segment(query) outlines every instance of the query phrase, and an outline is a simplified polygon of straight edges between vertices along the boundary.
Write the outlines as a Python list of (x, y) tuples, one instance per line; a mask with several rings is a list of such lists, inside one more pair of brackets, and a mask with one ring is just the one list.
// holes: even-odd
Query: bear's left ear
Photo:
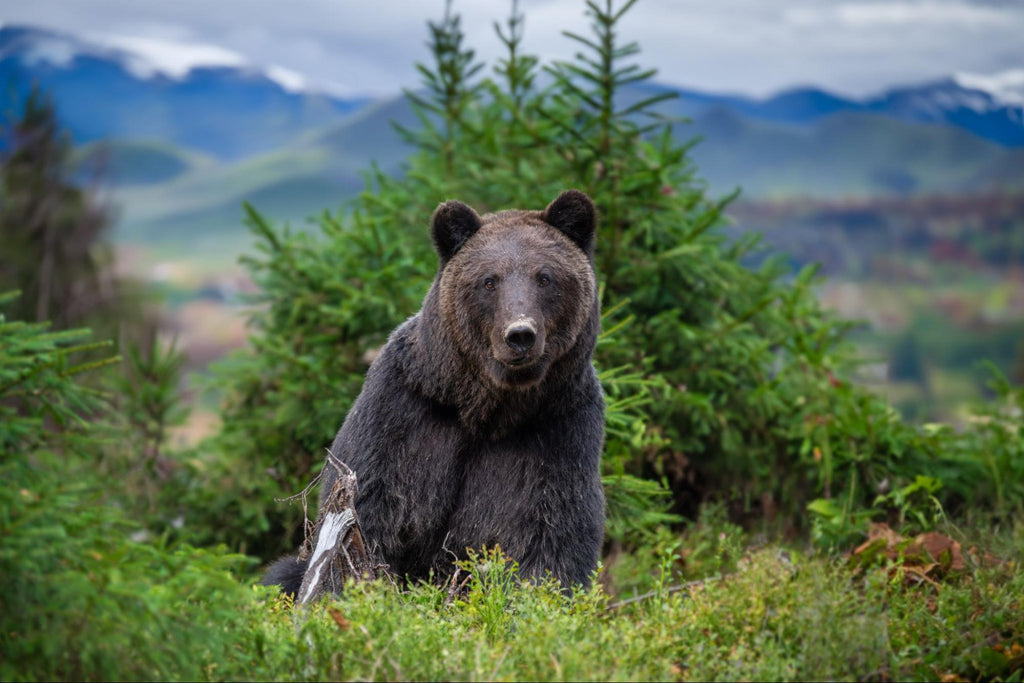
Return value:
[(588, 255), (592, 254), (596, 221), (596, 210), (593, 203), (587, 195), (578, 190), (568, 190), (561, 193), (545, 210), (542, 217), (545, 222), (560, 230), (582, 249)]
[(431, 236), (436, 250), (441, 260), (442, 266), (453, 257), (469, 238), (478, 231), (481, 226), (481, 220), (479, 216), (472, 208), (461, 202), (454, 200), (449, 200), (439, 205), (433, 214), (431, 221)]

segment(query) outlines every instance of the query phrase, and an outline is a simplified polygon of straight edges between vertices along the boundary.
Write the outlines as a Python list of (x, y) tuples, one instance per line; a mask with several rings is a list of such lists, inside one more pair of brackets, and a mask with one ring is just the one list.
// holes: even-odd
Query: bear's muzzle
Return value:
[(508, 347), (518, 356), (526, 356), (535, 345), (537, 338), (537, 333), (536, 326), (532, 318), (523, 318), (514, 322), (506, 327), (503, 333), (503, 338)]

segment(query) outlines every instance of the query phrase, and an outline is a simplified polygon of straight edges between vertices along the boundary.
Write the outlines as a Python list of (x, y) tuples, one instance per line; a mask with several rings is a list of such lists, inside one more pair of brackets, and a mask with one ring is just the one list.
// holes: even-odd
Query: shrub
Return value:
[[(10, 321), (0, 313), (0, 480), (0, 575), (4, 576), (0, 604), (0, 678), (6, 680), (60, 680), (163, 679), (168, 671), (187, 679), (209, 678), (217, 660), (224, 658), (232, 643), (222, 635), (223, 624), (231, 621), (246, 603), (248, 593), (233, 576), (248, 565), (247, 559), (218, 550), (200, 550), (159, 541), (150, 545), (132, 538), (141, 528), (128, 511), (132, 492), (98, 466), (110, 443), (106, 440), (108, 397), (76, 380), (78, 375), (118, 362), (116, 357), (78, 363), (73, 359), (110, 344), (90, 342), (88, 330), (49, 332), (47, 324)], [(0, 296), (0, 303), (12, 301), (14, 294)]]

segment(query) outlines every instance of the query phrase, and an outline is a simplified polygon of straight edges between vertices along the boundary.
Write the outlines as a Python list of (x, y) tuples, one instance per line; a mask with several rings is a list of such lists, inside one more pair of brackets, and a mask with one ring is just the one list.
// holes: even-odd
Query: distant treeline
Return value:
[(1024, 192), (991, 191), (975, 194), (864, 198), (837, 200), (811, 199), (740, 201), (730, 207), (730, 213), (742, 228), (764, 231), (770, 240), (800, 260), (820, 260), (829, 274), (849, 275), (851, 256), (863, 263), (864, 257), (902, 255), (907, 259), (924, 255), (936, 263), (956, 263), (973, 269), (987, 267), (1002, 271), (1024, 266)]

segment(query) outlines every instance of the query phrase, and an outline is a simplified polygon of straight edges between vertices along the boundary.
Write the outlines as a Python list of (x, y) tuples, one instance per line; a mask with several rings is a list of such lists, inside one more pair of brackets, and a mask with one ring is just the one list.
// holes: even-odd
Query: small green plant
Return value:
[(183, 514), (180, 505), (183, 492), (180, 485), (183, 466), (178, 457), (167, 445), (171, 430), (184, 422), (188, 413), (181, 399), (183, 371), (186, 356), (173, 345), (162, 344), (154, 332), (143, 342), (128, 340), (124, 343), (124, 355), (118, 372), (110, 374), (102, 385), (110, 399), (111, 409), (97, 431), (99, 437), (107, 439), (96, 467), (101, 474), (118, 480), (122, 506), (139, 522), (152, 528), (167, 528), (175, 517)]
[(492, 641), (506, 634), (511, 622), (511, 596), (518, 583), (518, 565), (504, 554), (499, 546), (491, 549), (470, 552), (467, 560), (459, 563), (460, 570), (465, 572), (469, 581), (464, 594), (455, 603), (479, 624), (488, 639)]
[(971, 428), (964, 431), (956, 446), (962, 461), (967, 465), (979, 461), (986, 474), (972, 478), (977, 487), (972, 498), (989, 501), (997, 515), (1003, 517), (1024, 512), (1024, 385), (1015, 386), (991, 363), (985, 363), (984, 367), (989, 376), (988, 385), (995, 395), (993, 400), (975, 407)]
[(808, 504), (807, 509), (811, 516), (811, 538), (820, 547), (831, 550), (836, 550), (849, 547), (850, 544), (864, 536), (867, 530), (868, 523), (875, 511), (861, 508), (847, 500), (841, 501), (834, 499), (817, 499)]
[(943, 514), (942, 505), (936, 497), (937, 492), (942, 488), (942, 482), (935, 478), (922, 475), (918, 475), (912, 483), (877, 497), (873, 504), (875, 508), (896, 513), (896, 526), (912, 532), (932, 529)]

